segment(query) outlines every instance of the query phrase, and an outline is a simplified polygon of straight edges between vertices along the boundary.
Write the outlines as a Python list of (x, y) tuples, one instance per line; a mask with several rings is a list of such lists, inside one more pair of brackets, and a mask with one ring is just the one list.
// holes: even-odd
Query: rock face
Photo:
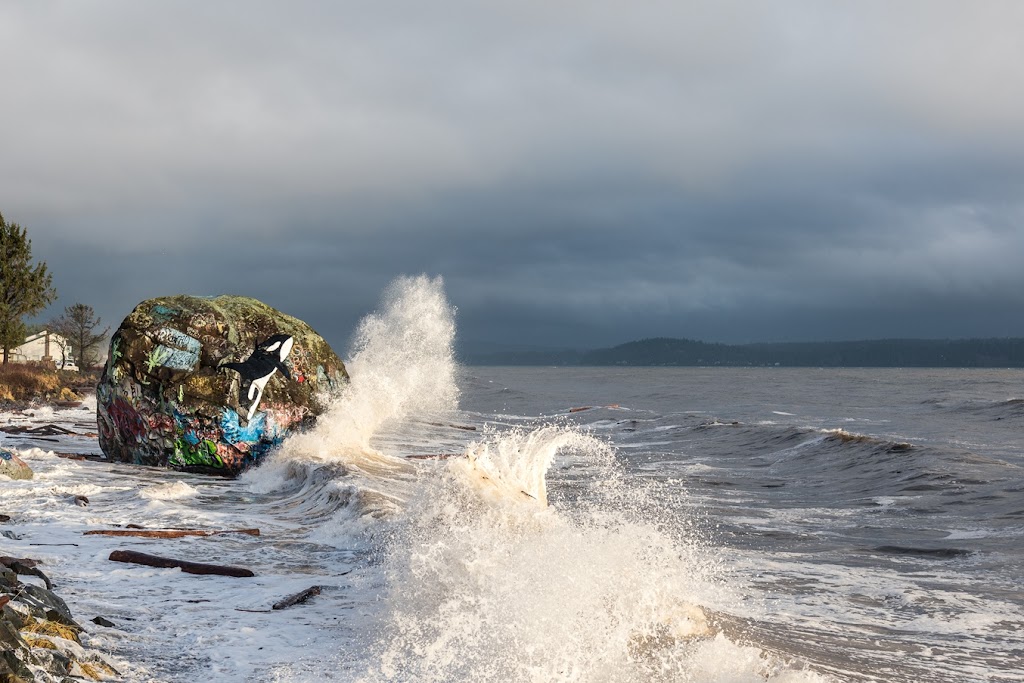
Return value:
[(35, 560), (0, 555), (0, 683), (60, 683), (73, 680), (108, 680), (118, 677), (119, 673), (102, 653), (83, 646), (79, 637), (83, 629), (73, 618), (65, 602), (48, 588), (21, 582), (18, 576), (27, 574), (43, 577), (49, 587), (50, 581), (37, 569)]
[(310, 424), (325, 408), (330, 395), (347, 380), (346, 368), (327, 343), (303, 322), (251, 298), (232, 296), (209, 298), (178, 296), (145, 300), (134, 309), (112, 337), (109, 356), (97, 388), (97, 414), (100, 448), (112, 460), (232, 475), (253, 464), (293, 430)]
[(31, 479), (34, 474), (32, 470), (27, 464), (11, 451), (0, 448), (0, 475), (5, 475), (13, 479)]

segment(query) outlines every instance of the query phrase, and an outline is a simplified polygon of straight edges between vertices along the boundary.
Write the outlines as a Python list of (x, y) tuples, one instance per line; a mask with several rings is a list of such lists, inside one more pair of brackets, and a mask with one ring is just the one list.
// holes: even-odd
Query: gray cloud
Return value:
[(0, 212), (29, 228), (37, 256), (49, 262), (64, 304), (81, 300), (115, 323), (144, 297), (169, 293), (246, 293), (303, 318), (342, 347), (359, 317), (372, 309), (383, 286), (399, 273), (443, 274), (466, 341), (592, 346), (646, 336), (675, 335), (726, 341), (927, 336), (1024, 335), (1024, 199), (1024, 90), (1017, 86), (1024, 49), (1017, 32), (1024, 9), (1016, 2), (783, 3), (681, 2), (441, 2), (431, 3), (129, 3), (12, 3), (0, 7), (0, 75), (6, 89), (0, 115)]

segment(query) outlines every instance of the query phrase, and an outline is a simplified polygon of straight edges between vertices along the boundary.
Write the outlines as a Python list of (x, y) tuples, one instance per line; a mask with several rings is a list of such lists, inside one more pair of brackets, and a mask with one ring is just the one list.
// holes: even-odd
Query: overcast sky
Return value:
[(1024, 3), (1017, 0), (840, 2), (521, 0), (404, 2), (0, 1), (0, 213), (28, 229), (36, 257), (49, 263), (61, 299), (43, 319), (80, 300), (115, 325), (142, 299), (167, 294), (245, 293), (307, 321), (343, 353), (358, 319), (375, 308), (385, 285), (400, 274), (441, 274), (458, 313), (459, 337), (470, 348), (492, 343), (595, 347), (656, 335), (729, 342), (920, 337), (1024, 336)]

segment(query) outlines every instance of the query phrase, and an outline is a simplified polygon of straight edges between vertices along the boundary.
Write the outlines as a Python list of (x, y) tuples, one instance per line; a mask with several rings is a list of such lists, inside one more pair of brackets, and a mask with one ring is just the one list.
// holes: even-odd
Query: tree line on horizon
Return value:
[(31, 242), (25, 228), (14, 222), (7, 222), (0, 213), (0, 346), (2, 350), (2, 365), (8, 365), (11, 350), (23, 344), (30, 334), (45, 329), (61, 336), (71, 344), (82, 369), (95, 365), (99, 359), (99, 348), (109, 332), (109, 327), (97, 332), (101, 322), (91, 306), (77, 302), (65, 308), (63, 313), (41, 326), (27, 323), (26, 318), (40, 313), (56, 300), (57, 293), (45, 262), (34, 263), (32, 256)]
[(586, 350), (516, 351), (482, 354), (465, 354), (463, 360), (474, 365), (646, 366), (727, 367), (979, 367), (1024, 368), (1024, 338), (950, 339), (885, 339), (854, 341), (759, 343), (734, 345), (673, 338), (649, 338), (600, 349)]

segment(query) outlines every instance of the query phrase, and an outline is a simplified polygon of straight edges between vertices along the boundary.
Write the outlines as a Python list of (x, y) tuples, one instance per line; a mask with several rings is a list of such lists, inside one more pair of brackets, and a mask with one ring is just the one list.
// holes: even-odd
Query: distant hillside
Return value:
[(492, 353), (467, 355), (465, 362), (477, 365), (662, 366), (766, 366), (815, 367), (1024, 367), (1024, 338), (1007, 338), (947, 340), (893, 339), (833, 342), (766, 343), (738, 345), (717, 344), (685, 339), (655, 338), (630, 342), (610, 348), (585, 351), (566, 350)]

